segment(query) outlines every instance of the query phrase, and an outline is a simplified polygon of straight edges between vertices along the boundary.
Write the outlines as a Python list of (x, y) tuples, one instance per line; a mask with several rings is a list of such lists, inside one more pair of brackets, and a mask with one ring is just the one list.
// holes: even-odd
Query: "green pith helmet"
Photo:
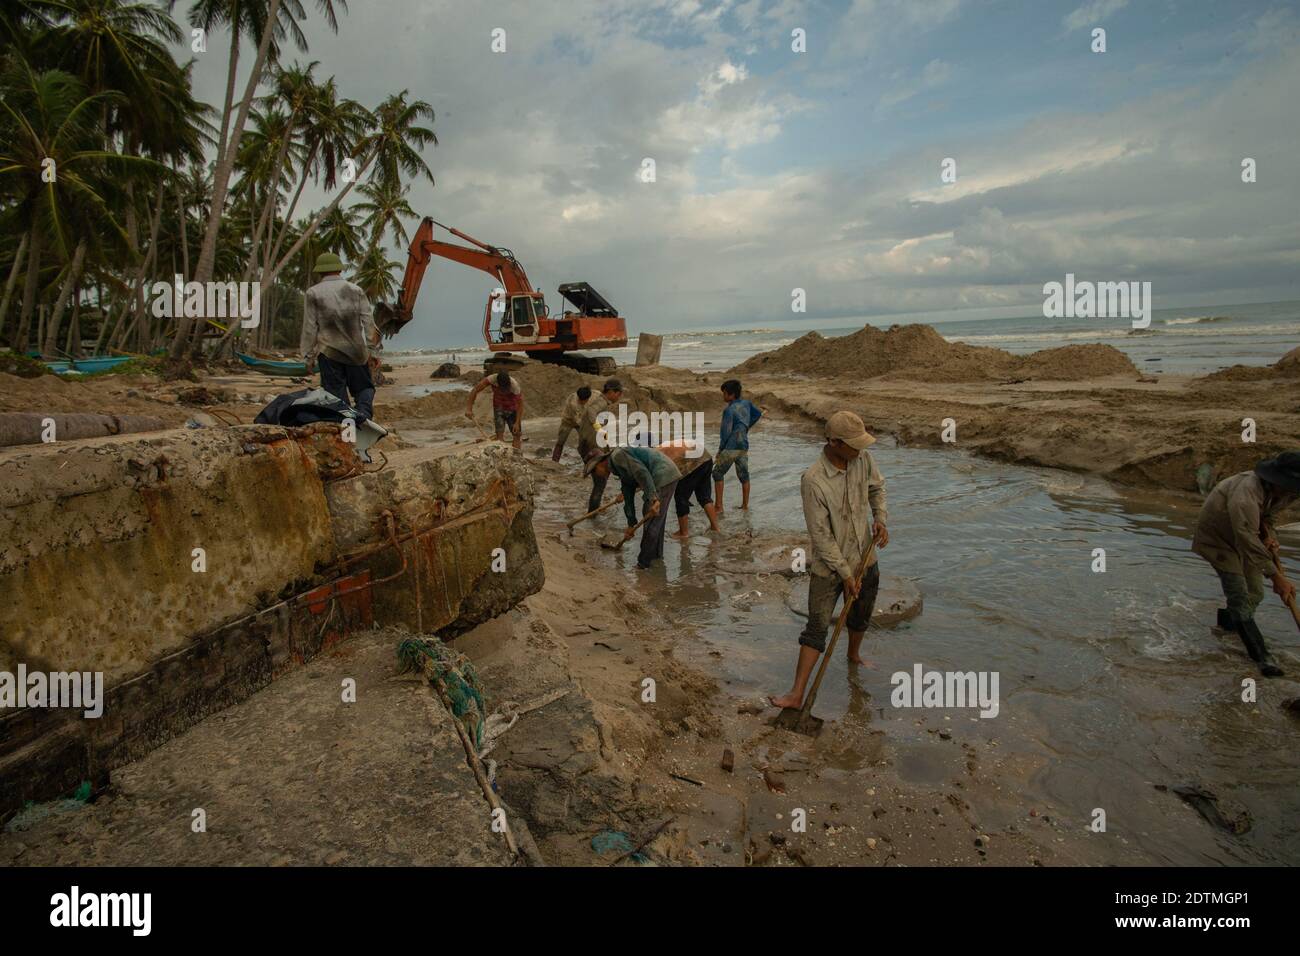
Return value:
[(313, 269), (313, 273), (329, 273), (342, 272), (344, 267), (341, 259), (337, 254), (330, 252), (325, 252), (320, 254), (317, 258)]

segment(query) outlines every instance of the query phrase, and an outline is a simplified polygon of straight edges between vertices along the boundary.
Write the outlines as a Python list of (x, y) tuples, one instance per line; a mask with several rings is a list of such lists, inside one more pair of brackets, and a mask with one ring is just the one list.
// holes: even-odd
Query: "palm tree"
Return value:
[(42, 35), (44, 30), (48, 29), (56, 13), (52, 10), (53, 0), (6, 0), (0, 8), (0, 51), (14, 50), (25, 58), (31, 54), (31, 42)]
[(398, 284), (393, 271), (401, 267), (402, 263), (388, 259), (382, 247), (373, 243), (362, 258), (354, 264), (352, 280), (365, 291), (371, 301), (392, 301), (395, 297)]
[(373, 166), (380, 183), (398, 182), (402, 173), (411, 178), (424, 175), (432, 185), (434, 178), (420, 151), (425, 147), (438, 144), (433, 129), (419, 124), (426, 119), (433, 122), (434, 110), (426, 101), (407, 102), (409, 91), (404, 90), (383, 101), (374, 113), (374, 126), (358, 143), (357, 152), (366, 158), (355, 178), (341, 189), (331, 202), (305, 229), (297, 241), (263, 279), (264, 286), (276, 277), (320, 225), (320, 221), (337, 207), (359, 179)]
[(372, 156), (379, 182), (392, 184), (399, 182), (403, 173), (409, 180), (424, 176), (431, 186), (435, 185), (434, 177), (422, 154), (424, 147), (437, 145), (437, 139), (433, 129), (418, 124), (427, 119), (431, 124), (434, 119), (434, 110), (426, 101), (407, 102), (408, 91), (404, 90), (399, 94), (392, 95), (382, 102), (375, 112), (378, 128), (367, 145), (374, 149)]
[[(51, 64), (77, 75), (91, 95), (114, 90), (124, 95), (118, 118), (156, 116), (169, 106), (157, 96), (157, 78), (178, 69), (165, 44), (180, 42), (183, 34), (166, 11), (151, 4), (121, 0), (47, 0), (46, 6), (59, 18), (39, 44), (51, 51)], [(105, 134), (115, 131), (106, 120)]]
[[(288, 109), (285, 118), (285, 134), (278, 141), (278, 150), (267, 149), (267, 160), (264, 169), (268, 186), (265, 191), (263, 208), (253, 234), (245, 278), (257, 267), (259, 250), (263, 237), (273, 225), (273, 217), (280, 204), (282, 176), (287, 163), (291, 169), (294, 162), (304, 162), (305, 145), (297, 136), (302, 117), (310, 104), (319, 93), (313, 74), (318, 62), (312, 61), (304, 67), (296, 62), (288, 69), (276, 67), (272, 94), (266, 99)], [(268, 140), (263, 147), (271, 147)]]
[(349, 261), (361, 257), (362, 243), (359, 222), (359, 213), (356, 206), (350, 207), (334, 207), (327, 211), (318, 223), (314, 239), (320, 250), (335, 253), (345, 260)]
[[(217, 144), (213, 181), (212, 206), (204, 232), (194, 276), (196, 281), (208, 282), (214, 274), (217, 244), (229, 186), (243, 129), (267, 64), (277, 62), (279, 57), (278, 40), (289, 34), (300, 51), (308, 46), (297, 21), (306, 17), (300, 0), (196, 0), (190, 11), (190, 24), (211, 33), (217, 27), (226, 27), (230, 34), (226, 92)], [(246, 36), (258, 38), (257, 50), (244, 93), (232, 122), (231, 116), (241, 40)], [(336, 8), (346, 11), (346, 0), (315, 0), (330, 28), (336, 32), (338, 27)], [(185, 354), (192, 323), (182, 320), (171, 348), (172, 359), (178, 359)]]
[(402, 222), (402, 218), (416, 218), (417, 214), (406, 199), (410, 187), (384, 182), (380, 183), (371, 181), (357, 188), (366, 200), (356, 203), (354, 208), (366, 214), (364, 225), (370, 232), (369, 248), (373, 249), (382, 242), (384, 232), (390, 228), (394, 242), (404, 246), (409, 240), (407, 231)]
[[(293, 221), (299, 199), (308, 179), (319, 181), (327, 190), (335, 189), (339, 172), (356, 152), (356, 146), (371, 126), (373, 117), (355, 100), (339, 98), (335, 81), (331, 79), (313, 89), (300, 116), (300, 131), (306, 154), (300, 166), (297, 186), (284, 216), (285, 223)], [(283, 230), (268, 246), (263, 272), (268, 272), (277, 258), (285, 237)]]
[(28, 233), (27, 270), (15, 346), (20, 352), (27, 348), (32, 314), (35, 306), (45, 243), (52, 238), (56, 253), (66, 262), (72, 258), (73, 239), (81, 239), (72, 227), (94, 220), (106, 229), (126, 238), (105, 198), (115, 176), (128, 175), (138, 169), (166, 170), (150, 159), (126, 156), (100, 148), (103, 130), (99, 124), (106, 103), (113, 106), (119, 95), (104, 93), (88, 96), (77, 78), (59, 69), (36, 72), (22, 60), (13, 65), (4, 82), (7, 94), (0, 102), (0, 181), (13, 190), (21, 225)]

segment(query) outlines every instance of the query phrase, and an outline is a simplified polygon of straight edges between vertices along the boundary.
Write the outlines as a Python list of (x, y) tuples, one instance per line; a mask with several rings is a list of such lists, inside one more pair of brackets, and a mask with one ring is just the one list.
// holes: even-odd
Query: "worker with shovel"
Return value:
[(690, 502), (693, 495), (708, 518), (710, 530), (716, 533), (721, 532), (711, 494), (711, 476), (713, 459), (703, 447), (697, 447), (694, 439), (676, 439), (654, 446), (676, 464), (681, 475), (674, 494), (674, 498), (679, 525), (678, 531), (673, 534), (673, 538), (686, 539), (689, 535), (689, 524)]
[(585, 409), (592, 395), (591, 388), (585, 385), (578, 388), (575, 393), (570, 394), (563, 407), (556, 441), (552, 455), (552, 461), (559, 462), (570, 435), (574, 430), (580, 428), (582, 418), (585, 413)]
[[(600, 449), (597, 439), (597, 432), (600, 427), (599, 416), (620, 402), (623, 394), (623, 388), (619, 379), (611, 378), (604, 383), (600, 394), (591, 396), (585, 406), (579, 422), (579, 453), (583, 459), (584, 463), (589, 462), (593, 454)], [(608, 476), (608, 471), (603, 478), (588, 468), (586, 472), (592, 479), (592, 489), (589, 497), (588, 512), (594, 511), (600, 507)]]
[[(680, 472), (671, 459), (656, 449), (645, 447), (599, 447), (591, 455), (586, 468), (587, 474), (607, 481), (612, 472), (621, 481), (624, 510), (628, 526), (623, 535), (623, 543), (631, 539), (639, 527), (644, 527), (637, 564), (640, 569), (648, 569), (654, 561), (662, 558), (665, 527), (669, 503), (673, 500)], [(638, 522), (636, 517), (635, 496), (638, 489), (643, 493), (642, 519)]]
[[(805, 690), (814, 665), (826, 648), (826, 633), (838, 599), (842, 593), (846, 602), (830, 648), (847, 619), (849, 634), (848, 658), (851, 665), (868, 663), (861, 655), (861, 644), (872, 614), (879, 585), (877, 550), (888, 544), (885, 480), (866, 448), (875, 441), (857, 415), (846, 410), (833, 413), (826, 425), (826, 443), (819, 458), (802, 476), (801, 487), (804, 515), (811, 542), (808, 619), (799, 639), (800, 649), (793, 686), (786, 695), (769, 697), (771, 704), (798, 715), (800, 707), (806, 717), (816, 693), (816, 684), (805, 706)], [(826, 667), (824, 660), (818, 682)]]
[(1253, 616), (1263, 597), (1263, 577), (1270, 578), (1273, 591), (1288, 605), (1300, 626), (1300, 614), (1296, 607), (1296, 589), (1281, 571), (1275, 528), (1277, 516), (1300, 498), (1300, 451), (1290, 451), (1258, 463), (1252, 471), (1243, 472), (1222, 480), (1211, 492), (1201, 508), (1191, 548), (1217, 571), (1228, 607), (1218, 611), (1218, 624), (1222, 629), (1235, 631), (1265, 677), (1284, 677), (1284, 671), (1277, 665)]

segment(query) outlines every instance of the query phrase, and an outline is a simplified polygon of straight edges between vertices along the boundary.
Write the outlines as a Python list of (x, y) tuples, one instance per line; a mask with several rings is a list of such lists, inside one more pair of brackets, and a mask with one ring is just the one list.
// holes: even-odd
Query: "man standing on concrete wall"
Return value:
[(312, 271), (322, 278), (305, 293), (304, 316), (300, 347), (309, 374), (319, 367), (322, 388), (347, 403), (349, 394), (360, 419), (368, 420), (373, 417), (374, 385), (369, 366), (371, 348), (378, 343), (379, 336), (374, 324), (370, 302), (361, 287), (342, 279), (343, 262), (336, 254), (327, 252), (319, 255)]

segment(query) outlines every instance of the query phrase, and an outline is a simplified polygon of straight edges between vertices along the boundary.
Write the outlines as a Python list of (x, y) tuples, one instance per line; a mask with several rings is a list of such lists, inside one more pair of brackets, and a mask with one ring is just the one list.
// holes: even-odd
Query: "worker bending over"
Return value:
[(642, 515), (645, 520), (637, 564), (639, 568), (648, 569), (654, 561), (662, 558), (664, 536), (668, 502), (672, 499), (680, 476), (679, 468), (660, 450), (644, 447), (618, 447), (611, 450), (599, 448), (592, 454), (586, 468), (587, 474), (601, 476), (602, 486), (613, 472), (621, 482), (624, 511), (628, 526), (624, 534), (625, 542), (634, 535), (637, 523), (635, 503), (636, 490), (640, 489), (643, 496)]
[(687, 456), (694, 442), (678, 439), (655, 446), (678, 467), (681, 477), (674, 492), (674, 500), (679, 527), (672, 537), (683, 539), (689, 536), (690, 499), (693, 495), (708, 517), (711, 531), (721, 532), (711, 494), (712, 457), (701, 446), (699, 455), (694, 458)]
[[(621, 400), (623, 393), (621, 382), (617, 379), (611, 378), (605, 382), (599, 395), (593, 395), (586, 404), (579, 426), (579, 452), (585, 464), (589, 462), (595, 452), (611, 450), (606, 448), (601, 448), (597, 438), (599, 426), (598, 418), (602, 412), (609, 410)], [(598, 473), (587, 467), (586, 472), (592, 479), (592, 488), (589, 498), (587, 511), (592, 511), (600, 507), (607, 480), (608, 472), (601, 478)]]
[(879, 586), (878, 559), (873, 549), (861, 581), (855, 580), (858, 565), (871, 542), (883, 549), (888, 543), (885, 481), (871, 455), (863, 450), (875, 441), (856, 414), (839, 410), (826, 422), (827, 441), (818, 459), (802, 475), (801, 488), (804, 515), (811, 543), (807, 622), (799, 638), (800, 648), (793, 687), (785, 696), (768, 698), (775, 707), (801, 708), (809, 676), (825, 647), (827, 630), (840, 594), (852, 603), (846, 620), (849, 634), (848, 657), (849, 665), (866, 664), (859, 650), (871, 618)]
[(1191, 549), (1210, 563), (1219, 576), (1227, 607), (1218, 611), (1218, 625), (1226, 630), (1234, 630), (1265, 677), (1285, 676), (1275, 661), (1253, 616), (1263, 597), (1263, 577), (1270, 578), (1273, 591), (1288, 605), (1295, 601), (1295, 588), (1281, 573), (1273, 558), (1279, 549), (1275, 528), (1278, 514), (1300, 498), (1300, 451), (1291, 451), (1258, 463), (1253, 470), (1236, 474), (1218, 483), (1202, 505)]
[(734, 463), (742, 489), (742, 510), (748, 510), (750, 494), (750, 481), (748, 465), (748, 430), (761, 419), (762, 411), (749, 400), (742, 398), (742, 387), (740, 381), (732, 379), (722, 383), (721, 390), (727, 404), (721, 419), (719, 450), (712, 473), (717, 514), (724, 512), (724, 476)]
[(362, 421), (373, 418), (374, 385), (369, 365), (371, 348), (379, 342), (379, 335), (374, 325), (371, 305), (364, 291), (358, 286), (342, 278), (343, 263), (337, 254), (326, 252), (317, 257), (312, 271), (322, 278), (306, 291), (300, 347), (309, 375), (319, 366), (322, 388), (346, 404), (351, 393), (351, 403)]
[(521, 448), (524, 401), (522, 387), (518, 381), (503, 370), (495, 375), (485, 375), (470, 391), (466, 407), (466, 417), (474, 420), (473, 405), (478, 393), (491, 386), (492, 392), (493, 416), (495, 440), (500, 441), (507, 426), (513, 435), (512, 445), (516, 451)]
[[(557, 463), (560, 459), (570, 434), (580, 427), (582, 417), (592, 394), (590, 387), (584, 385), (568, 397), (562, 411), (556, 442), (551, 459)], [(581, 443), (581, 434), (578, 441)]]

